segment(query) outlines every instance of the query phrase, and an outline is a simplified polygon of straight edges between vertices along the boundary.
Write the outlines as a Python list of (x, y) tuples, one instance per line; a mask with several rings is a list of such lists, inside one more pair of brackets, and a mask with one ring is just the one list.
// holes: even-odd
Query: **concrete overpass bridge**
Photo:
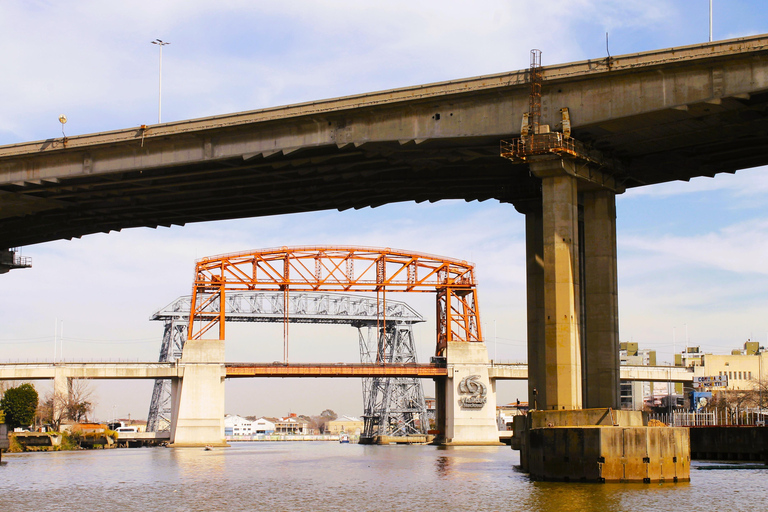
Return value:
[[(541, 181), (524, 166), (512, 166), (499, 155), (499, 141), (521, 134), (521, 115), (529, 109), (529, 69), (259, 110), (0, 147), (0, 249), (140, 226), (154, 227), (214, 220), (321, 210), (372, 207), (400, 201), (473, 200), (495, 199), (514, 204), (540, 197)], [(554, 128), (562, 124), (559, 108), (568, 107), (573, 137), (615, 159), (619, 165), (605, 172), (619, 192), (626, 188), (721, 173), (767, 164), (765, 122), (768, 110), (768, 34), (745, 38), (543, 67), (541, 122)]]
[[(222, 364), (222, 371), (226, 378), (347, 378), (402, 377), (428, 378), (445, 377), (453, 371), (453, 365), (436, 363), (376, 364), (352, 363), (262, 363), (232, 362)], [(36, 362), (32, 363), (0, 363), (0, 381), (54, 380), (59, 379), (92, 379), (96, 380), (113, 379), (180, 379), (184, 377), (185, 364), (181, 362), (169, 363), (147, 362), (63, 362), (55, 363)], [(621, 366), (621, 380), (632, 381), (693, 383), (693, 368), (659, 366)], [(494, 380), (528, 380), (527, 364), (496, 363), (492, 361), (487, 365), (490, 378)]]

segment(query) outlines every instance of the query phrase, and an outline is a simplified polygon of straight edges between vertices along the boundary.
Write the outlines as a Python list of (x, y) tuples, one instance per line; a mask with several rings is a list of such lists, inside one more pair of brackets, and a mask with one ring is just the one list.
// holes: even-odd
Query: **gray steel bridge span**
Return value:
[[(227, 322), (282, 322), (350, 325), (357, 328), (361, 365), (279, 365), (227, 364), (227, 377), (280, 376), (286, 377), (363, 376), (363, 400), (366, 419), (369, 423), (378, 418), (385, 418), (381, 425), (397, 424), (402, 426), (403, 432), (386, 432), (387, 435), (410, 435), (418, 432), (416, 420), (426, 424), (427, 413), (422, 385), (418, 377), (429, 374), (430, 368), (418, 367), (412, 328), (413, 323), (425, 322), (424, 318), (405, 302), (390, 300), (379, 302), (376, 297), (337, 293), (289, 293), (286, 312), (283, 292), (251, 291), (239, 291), (226, 294), (224, 309)], [(160, 362), (175, 362), (182, 358), (184, 344), (187, 339), (191, 296), (182, 296), (153, 314), (149, 320), (165, 321), (163, 341), (160, 352)], [(148, 415), (147, 431), (164, 431), (172, 429), (172, 379), (156, 379)], [(221, 305), (202, 296), (197, 299), (208, 304), (208, 312), (218, 312)], [(377, 374), (375, 364), (379, 360), (394, 364)], [(441, 368), (432, 368), (440, 374)]]

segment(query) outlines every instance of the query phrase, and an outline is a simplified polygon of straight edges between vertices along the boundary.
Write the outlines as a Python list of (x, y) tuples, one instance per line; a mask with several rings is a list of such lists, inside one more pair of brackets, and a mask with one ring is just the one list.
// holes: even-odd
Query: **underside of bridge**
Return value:
[[(340, 210), (364, 208), (405, 201), (432, 202), (444, 199), (480, 200), (496, 199), (507, 201), (536, 194), (538, 185), (524, 169), (513, 170), (499, 155), (499, 138), (479, 140), (439, 140), (402, 146), (397, 141), (370, 143), (360, 147), (323, 146), (302, 148), (287, 154), (257, 155), (245, 160), (242, 156), (181, 166), (129, 171), (95, 177), (59, 178), (56, 183), (0, 185), (0, 197), (3, 207), (0, 217), (0, 245), (15, 247), (56, 239), (79, 237), (85, 234), (118, 230), (130, 227), (183, 225), (187, 223), (334, 209)], [(23, 211), (24, 215), (12, 216), (12, 210)], [(30, 210), (40, 210), (29, 216)]]
[[(372, 207), (404, 201), (435, 201), (444, 199), (518, 201), (540, 197), (541, 183), (525, 166), (513, 167), (499, 155), (499, 140), (520, 135), (520, 115), (528, 109), (528, 70), (223, 116), (0, 147), (0, 249), (141, 226), (156, 227), (216, 220), (322, 210)], [(624, 188), (731, 172), (768, 163), (768, 36), (755, 37), (553, 66), (543, 67), (541, 122), (560, 129), (559, 108), (569, 108), (573, 137), (615, 161), (610, 176)]]

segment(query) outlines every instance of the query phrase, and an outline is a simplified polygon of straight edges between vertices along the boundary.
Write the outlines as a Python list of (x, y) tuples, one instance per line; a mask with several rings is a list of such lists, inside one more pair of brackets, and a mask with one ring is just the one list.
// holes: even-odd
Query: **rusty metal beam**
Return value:
[(389, 364), (326, 363), (310, 364), (253, 363), (226, 363), (226, 378), (265, 377), (328, 377), (332, 378), (347, 377), (359, 378), (372, 377), (400, 377), (423, 378), (446, 377), (448, 372), (446, 367), (435, 364), (410, 363), (400, 364), (393, 363)]

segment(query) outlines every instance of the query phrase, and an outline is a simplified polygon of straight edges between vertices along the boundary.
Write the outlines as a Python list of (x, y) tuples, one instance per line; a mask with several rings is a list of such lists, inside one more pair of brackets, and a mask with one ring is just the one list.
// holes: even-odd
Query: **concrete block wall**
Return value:
[(532, 429), (529, 434), (528, 470), (532, 478), (539, 480), (601, 482), (674, 482), (690, 480), (690, 460), (688, 430), (684, 428), (589, 426), (579, 427), (553, 427)]

